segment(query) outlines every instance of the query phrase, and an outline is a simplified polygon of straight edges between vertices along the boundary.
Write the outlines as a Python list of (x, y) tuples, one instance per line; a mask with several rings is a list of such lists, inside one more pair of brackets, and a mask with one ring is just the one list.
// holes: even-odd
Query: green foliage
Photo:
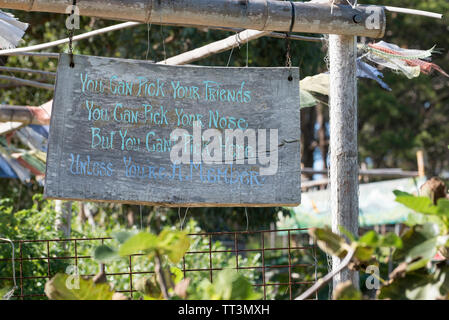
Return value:
[(52, 300), (112, 300), (113, 294), (114, 294), (108, 283), (97, 283), (96, 285), (92, 279), (78, 278), (79, 283), (68, 285), (71, 280), (69, 275), (58, 273), (50, 280), (45, 284), (45, 292), (48, 298)]
[(326, 227), (322, 229), (318, 228), (312, 228), (309, 230), (309, 234), (316, 239), (319, 247), (325, 252), (330, 255), (337, 256), (341, 258), (345, 256), (347, 252), (348, 247), (344, 238), (343, 237), (332, 232), (330, 228), (326, 226)]
[(449, 268), (446, 266), (442, 266), (430, 271), (423, 268), (409, 272), (408, 272), (402, 277), (396, 279), (387, 285), (381, 288), (379, 295), (379, 299), (398, 299), (421, 300), (434, 300), (444, 298), (449, 299)]
[(403, 259), (408, 265), (407, 270), (411, 271), (423, 267), (434, 257), (438, 250), (446, 244), (449, 236), (446, 234), (442, 235), (440, 230), (437, 224), (432, 224), (428, 223), (424, 225), (417, 225), (408, 230), (402, 237), (404, 245), (402, 249), (395, 252), (394, 259)]
[[(56, 215), (52, 202), (43, 200), (41, 194), (35, 194), (32, 199), (32, 208), (16, 211), (14, 202), (8, 198), (4, 198), (0, 200), (0, 237), (16, 240), (33, 239), (50, 239), (61, 238), (62, 234), (55, 229), (55, 219)], [(32, 275), (47, 275), (48, 267), (46, 261), (31, 260), (23, 264), (22, 269), (23, 274)], [(22, 246), (22, 256), (35, 257), (47, 256), (46, 248), (44, 244), (27, 243)], [(28, 294), (41, 294), (45, 283), (44, 281), (38, 281), (33, 284), (29, 281), (24, 281), (24, 291)], [(50, 247), (50, 256), (67, 256), (67, 250), (62, 243), (56, 243)], [(51, 262), (51, 270), (54, 272), (64, 272), (68, 264), (65, 260), (56, 259)], [(0, 259), (10, 259), (12, 255), (11, 247), (9, 243), (0, 244)], [(3, 262), (0, 266), (0, 275), (7, 277), (11, 277), (12, 273), (12, 264)], [(11, 288), (13, 285), (12, 281), (0, 280), (0, 288), (5, 287)], [(18, 256), (19, 248), (15, 247), (16, 259)]]
[(235, 270), (226, 269), (219, 272), (214, 282), (212, 283), (205, 279), (199, 286), (199, 289), (189, 293), (193, 299), (208, 300), (255, 300), (261, 298), (260, 294), (254, 292), (253, 287), (249, 281)]
[[(122, 232), (116, 234), (116, 238), (122, 243), (117, 250), (105, 245), (98, 246), (94, 252), (94, 258), (103, 263), (106, 263), (120, 256), (127, 256), (142, 253), (149, 259), (154, 259), (158, 262), (159, 255), (166, 256), (171, 263), (178, 263), (190, 247), (190, 241), (186, 232), (167, 229), (165, 229), (158, 235), (141, 232), (134, 235)], [(213, 284), (204, 279), (200, 284), (189, 291), (189, 298), (200, 299), (226, 300), (233, 299), (257, 299), (260, 295), (255, 293), (251, 284), (243, 275), (233, 270), (227, 269), (218, 273)], [(162, 288), (166, 286), (172, 298), (187, 296), (187, 288), (188, 282), (182, 282), (183, 278), (183, 274), (179, 268), (172, 267), (170, 268), (156, 268), (155, 274), (149, 277), (145, 277), (140, 279), (137, 284), (137, 289), (144, 295), (144, 299), (148, 299), (152, 300), (165, 298)], [(186, 287), (182, 289), (178, 288)]]
[(367, 232), (359, 238), (351, 234), (346, 229), (343, 233), (347, 234), (351, 240), (348, 241), (343, 237), (333, 232), (328, 226), (324, 228), (313, 228), (309, 230), (309, 234), (316, 240), (319, 247), (325, 252), (330, 255), (337, 256), (342, 259), (352, 248), (354, 251), (354, 258), (358, 263), (371, 261), (372, 257), (376, 250), (383, 248), (388, 248), (393, 247), (398, 248), (402, 248), (402, 241), (399, 237), (392, 233), (389, 233), (384, 236), (379, 235), (374, 231), (369, 231)]
[(396, 200), (411, 209), (415, 211), (409, 218), (407, 222), (409, 226), (428, 223), (437, 224), (441, 230), (441, 234), (445, 234), (449, 232), (449, 200), (441, 198), (437, 200), (437, 205), (434, 205), (431, 199), (426, 197), (419, 197), (400, 191), (395, 191)]
[[(440, 198), (435, 206), (430, 198), (414, 196), (405, 192), (395, 191), (396, 200), (411, 209), (417, 211), (415, 215), (411, 216), (410, 228), (404, 232), (400, 238), (392, 233), (382, 236), (371, 230), (367, 232), (358, 239), (346, 231), (342, 230), (347, 236), (349, 242), (341, 236), (333, 233), (329, 228), (321, 229), (313, 229), (309, 232), (316, 240), (321, 249), (328, 253), (343, 258), (351, 248), (355, 250), (351, 263), (346, 266), (353, 269), (363, 269), (368, 263), (372, 263), (375, 252), (383, 248), (395, 249), (392, 258), (398, 266), (389, 276), (390, 280), (386, 281), (380, 279), (383, 285), (378, 292), (378, 299), (440, 299), (449, 298), (449, 268), (444, 260), (442, 263), (430, 263), (438, 251), (448, 258), (447, 252), (449, 247), (448, 220), (449, 212), (448, 200)], [(349, 283), (345, 283), (336, 288), (335, 299), (362, 299), (362, 294)], [(416, 223), (416, 214), (430, 219), (420, 219), (427, 222), (421, 224)]]
[(190, 246), (190, 241), (186, 232), (165, 229), (157, 236), (150, 233), (141, 232), (134, 235), (122, 232), (118, 234), (118, 240), (123, 242), (117, 250), (113, 249), (106, 245), (103, 245), (96, 247), (93, 255), (96, 260), (102, 263), (106, 263), (115, 259), (121, 256), (127, 256), (139, 253), (144, 253), (150, 260), (157, 253), (162, 255), (166, 255), (172, 263), (178, 263)]

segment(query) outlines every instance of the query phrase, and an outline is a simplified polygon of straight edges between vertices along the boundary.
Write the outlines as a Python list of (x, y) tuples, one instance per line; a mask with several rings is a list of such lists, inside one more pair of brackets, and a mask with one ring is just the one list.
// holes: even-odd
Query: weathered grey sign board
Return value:
[[(69, 67), (69, 55), (61, 54), (57, 72), (56, 87), (53, 103), (47, 161), (45, 192), (47, 198), (74, 200), (101, 201), (172, 206), (294, 206), (300, 203), (300, 135), (299, 70), (295, 68), (236, 68), (160, 65), (142, 61), (76, 55), (74, 68)], [(243, 142), (226, 133), (246, 133)], [(293, 80), (287, 80), (291, 72)], [(171, 137), (176, 128), (179, 132)]]

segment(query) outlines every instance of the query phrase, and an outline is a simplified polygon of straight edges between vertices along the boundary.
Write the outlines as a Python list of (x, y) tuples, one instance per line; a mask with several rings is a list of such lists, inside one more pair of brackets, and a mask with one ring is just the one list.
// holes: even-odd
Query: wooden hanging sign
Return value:
[(57, 199), (114, 202), (169, 206), (297, 206), (300, 202), (300, 123), (299, 68), (236, 68), (163, 65), (142, 61), (75, 55), (73, 69), (69, 65), (69, 54), (61, 54), (57, 72), (56, 86), (52, 112), (46, 171), (45, 197)]

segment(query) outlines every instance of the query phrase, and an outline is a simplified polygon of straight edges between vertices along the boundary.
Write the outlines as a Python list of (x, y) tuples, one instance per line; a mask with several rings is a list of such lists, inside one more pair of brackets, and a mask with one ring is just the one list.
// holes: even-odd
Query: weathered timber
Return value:
[[(161, 65), (143, 61), (82, 56), (74, 55), (75, 68), (69, 68), (69, 55), (61, 54), (57, 73), (56, 88), (51, 120), (45, 192), (46, 197), (70, 200), (80, 200), (151, 204), (170, 206), (275, 206), (279, 205), (296, 206), (300, 201), (299, 92), (299, 68), (234, 68)], [(233, 129), (239, 122), (243, 129), (267, 129), (267, 144), (271, 137), (270, 129), (278, 129), (278, 141), (275, 148), (278, 152), (278, 171), (273, 175), (259, 176), (260, 169), (267, 166), (258, 163), (247, 163), (256, 156), (255, 149), (239, 148), (246, 151), (235, 158), (244, 159), (244, 164), (207, 163), (174, 165), (170, 159), (170, 152), (174, 142), (170, 140), (170, 133), (177, 128), (185, 129), (192, 135), (192, 118), (201, 118), (203, 129), (216, 128), (224, 135), (226, 128)], [(204, 81), (214, 81), (226, 92), (212, 100), (210, 93), (206, 101)], [(176, 86), (178, 82), (187, 89), (197, 87), (197, 93), (181, 99), (175, 98), (172, 82)], [(146, 77), (148, 85), (154, 83), (146, 95), (138, 77)], [(137, 139), (135, 145), (125, 143), (129, 137)], [(220, 144), (222, 148), (228, 143), (223, 139)], [(238, 94), (237, 98), (232, 98), (232, 92)], [(291, 73), (292, 81), (287, 80)], [(249, 96), (243, 101), (245, 93)], [(130, 118), (126, 118), (126, 109)], [(156, 94), (158, 85), (160, 92)]]
[[(330, 175), (332, 230), (337, 233), (341, 233), (340, 227), (344, 228), (353, 234), (358, 236), (358, 157), (357, 134), (357, 80), (356, 75), (357, 41), (356, 37), (331, 34), (329, 38), (330, 82), (329, 107), (330, 129)], [(358, 273), (345, 268), (333, 277), (334, 290), (339, 283), (351, 280), (354, 286), (358, 288)], [(334, 270), (340, 266), (341, 260), (335, 255), (332, 260)], [(335, 0), (336, 3), (343, 3), (347, 0)]]
[[(332, 11), (330, 4), (307, 2), (297, 2), (270, 0), (247, 0), (243, 1), (227, 0), (181, 0), (173, 1), (139, 0), (128, 1), (116, 0), (90, 0), (77, 3), (81, 15), (117, 20), (124, 20), (158, 24), (166, 23), (184, 25), (231, 27), (267, 31), (279, 31), (286, 32), (290, 30), (292, 19), (292, 11), (294, 15), (294, 20), (292, 32), (300, 32), (326, 34), (356, 35), (377, 38), (383, 37), (385, 30), (385, 17), (384, 8), (377, 6), (358, 6), (354, 8), (348, 5), (334, 5)], [(0, 0), (0, 7), (4, 8), (31, 11), (65, 13), (68, 5), (67, 0)], [(374, 19), (380, 23), (374, 25), (369, 22)]]

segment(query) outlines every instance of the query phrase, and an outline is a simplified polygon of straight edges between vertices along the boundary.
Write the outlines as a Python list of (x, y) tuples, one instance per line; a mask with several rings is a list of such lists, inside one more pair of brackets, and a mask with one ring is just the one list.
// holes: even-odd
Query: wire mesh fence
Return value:
[[(264, 299), (293, 299), (300, 293), (315, 283), (317, 276), (317, 247), (309, 238), (305, 229), (279, 230), (191, 233), (191, 246), (177, 267), (186, 278), (190, 278), (192, 283), (197, 283), (205, 279), (214, 282), (218, 272), (226, 268), (232, 268), (244, 274)], [(84, 238), (33, 240), (14, 240), (15, 250), (14, 262), (17, 286), (13, 299), (45, 299), (44, 287), (46, 282), (59, 272), (93, 278), (101, 268), (109, 281), (114, 284), (115, 291), (123, 293), (131, 298), (139, 298), (140, 293), (136, 289), (136, 282), (142, 277), (154, 274), (154, 265), (148, 262), (142, 254), (133, 255), (106, 266), (98, 264), (91, 255), (94, 248), (101, 244), (108, 244), (112, 242), (112, 238)], [(1, 253), (9, 252), (7, 257), (4, 253), (0, 258), (0, 283), (13, 283), (12, 256), (5, 246), (12, 246), (7, 241), (0, 241)]]

